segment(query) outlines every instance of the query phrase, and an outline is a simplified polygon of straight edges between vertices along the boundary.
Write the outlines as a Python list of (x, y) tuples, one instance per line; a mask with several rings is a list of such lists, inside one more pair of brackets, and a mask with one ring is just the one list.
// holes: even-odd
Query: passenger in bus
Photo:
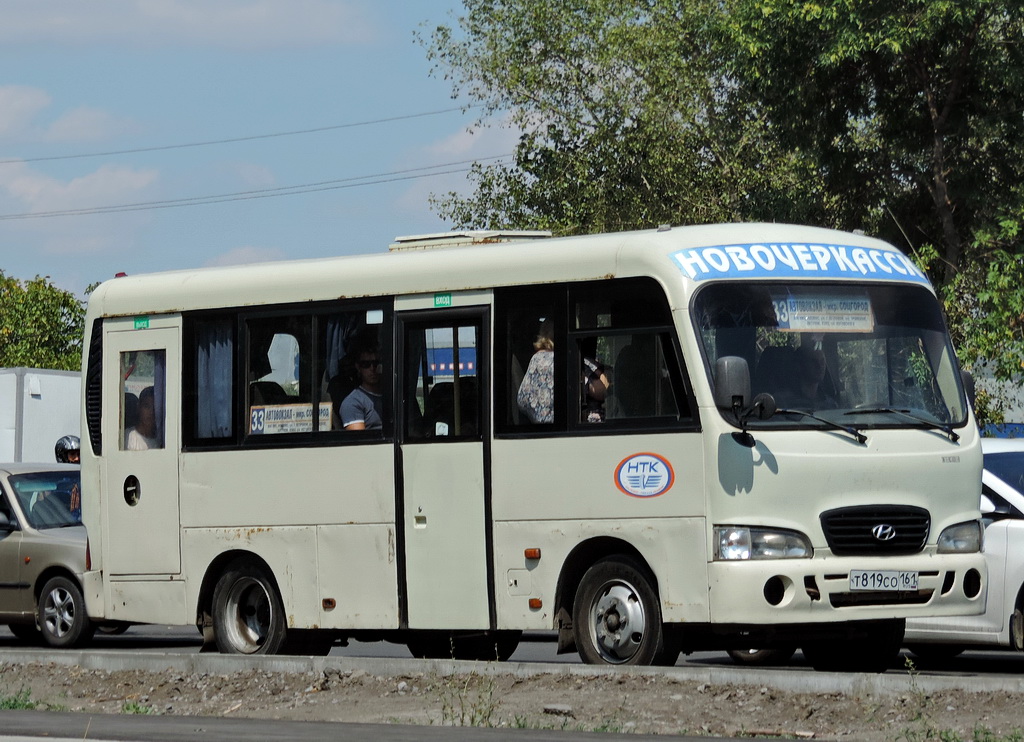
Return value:
[(383, 421), (382, 400), (382, 363), (379, 349), (375, 347), (367, 347), (358, 351), (355, 356), (355, 364), (359, 380), (359, 386), (346, 396), (340, 405), (340, 416), (344, 430), (381, 429)]
[(139, 394), (138, 407), (138, 414), (136, 425), (127, 432), (125, 450), (146, 450), (152, 448), (161, 448), (162, 444), (158, 437), (157, 424), (155, 409), (154, 388), (150, 386), (143, 389)]
[(826, 377), (827, 367), (825, 355), (821, 350), (808, 346), (802, 346), (796, 349), (797, 385), (797, 395), (792, 406), (815, 409), (835, 407), (835, 400), (829, 391)]
[(598, 361), (583, 355), (582, 383), (583, 393), (583, 408), (581, 419), (586, 422), (593, 423), (603, 422), (605, 418), (604, 404), (610, 384), (606, 367)]
[(553, 399), (554, 381), (554, 353), (553, 328), (550, 320), (544, 320), (534, 344), (535, 352), (530, 361), (517, 394), (517, 403), (520, 410), (524, 413), (531, 423), (551, 423), (554, 419)]

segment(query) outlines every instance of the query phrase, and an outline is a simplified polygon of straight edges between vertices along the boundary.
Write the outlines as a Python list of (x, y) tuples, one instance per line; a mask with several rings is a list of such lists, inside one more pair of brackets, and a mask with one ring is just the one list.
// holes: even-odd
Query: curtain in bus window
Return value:
[(195, 433), (197, 438), (228, 438), (232, 432), (233, 358), (234, 354), (232, 326), (228, 321), (201, 323), (197, 326), (197, 363), (196, 428)]
[(154, 408), (156, 419), (157, 440), (160, 444), (156, 447), (163, 448), (165, 444), (166, 396), (166, 368), (165, 351), (155, 351), (154, 358)]

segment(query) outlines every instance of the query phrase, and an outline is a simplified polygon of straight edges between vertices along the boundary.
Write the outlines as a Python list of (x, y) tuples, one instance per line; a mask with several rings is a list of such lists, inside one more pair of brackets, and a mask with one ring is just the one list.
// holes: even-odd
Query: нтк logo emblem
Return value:
[(615, 473), (615, 483), (619, 490), (628, 495), (643, 498), (660, 496), (670, 489), (674, 482), (674, 472), (671, 465), (665, 458), (653, 453), (639, 453), (628, 457), (618, 464)]

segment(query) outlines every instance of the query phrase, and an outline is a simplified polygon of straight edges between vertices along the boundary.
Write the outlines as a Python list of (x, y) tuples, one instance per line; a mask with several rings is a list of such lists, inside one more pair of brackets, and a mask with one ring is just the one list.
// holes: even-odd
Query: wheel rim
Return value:
[(62, 587), (54, 587), (47, 596), (44, 606), (43, 622), (48, 632), (58, 638), (63, 638), (72, 630), (75, 619), (75, 608), (74, 601), (69, 591)]
[(646, 629), (646, 616), (643, 603), (635, 587), (624, 581), (619, 580), (606, 584), (597, 595), (592, 605), (590, 613), (590, 630), (593, 643), (603, 660), (609, 663), (619, 664), (627, 662), (639, 652)]
[(226, 604), (226, 612), (229, 617), (227, 628), (230, 642), (240, 653), (253, 653), (258, 651), (268, 639), (273, 619), (273, 605), (267, 588), (258, 580), (251, 578), (241, 578), (233, 585)]

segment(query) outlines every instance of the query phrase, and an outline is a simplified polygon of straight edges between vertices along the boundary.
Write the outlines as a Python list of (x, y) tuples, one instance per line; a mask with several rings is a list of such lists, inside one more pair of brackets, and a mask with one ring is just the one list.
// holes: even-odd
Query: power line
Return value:
[(16, 220), (90, 215), (173, 208), (276, 197), (350, 188), (468, 172), (473, 163), (500, 160), (512, 156), (507, 154), (388, 172), (305, 184), (212, 195), (94, 207), (14, 214), (0, 214), (0, 220)]
[(456, 111), (465, 111), (479, 106), (461, 106), (413, 114), (299, 130), (195, 142), (100, 152), (74, 154), (0, 160), (0, 165), (89, 158), (199, 147), (281, 137), (309, 134), (342, 129), (360, 127), (439, 115)]

